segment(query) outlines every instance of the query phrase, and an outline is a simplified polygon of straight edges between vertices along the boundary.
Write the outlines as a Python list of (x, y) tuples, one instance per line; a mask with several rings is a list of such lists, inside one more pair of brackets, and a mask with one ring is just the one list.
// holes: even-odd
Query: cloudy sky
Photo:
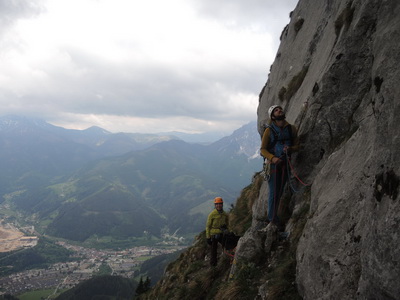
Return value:
[(113, 132), (137, 132), (150, 133), (172, 131), (180, 131), (189, 133), (223, 131), (228, 133), (255, 119), (259, 93), (265, 83), (279, 44), (279, 37), (284, 27), (289, 21), (289, 14), (296, 6), (298, 0), (142, 0), (0, 0), (0, 116), (11, 114), (41, 118), (53, 124), (68, 128), (83, 129), (96, 125)]

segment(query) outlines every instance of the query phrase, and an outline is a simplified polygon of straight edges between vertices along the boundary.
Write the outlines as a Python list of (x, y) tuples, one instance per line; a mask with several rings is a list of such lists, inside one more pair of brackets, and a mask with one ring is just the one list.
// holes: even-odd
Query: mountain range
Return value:
[(129, 151), (140, 150), (159, 142), (173, 139), (174, 137), (165, 135), (161, 136), (148, 134), (119, 133), (113, 134), (99, 127), (92, 127), (85, 130), (73, 130), (51, 125), (42, 120), (17, 116), (5, 116), (0, 118), (0, 193), (2, 194), (25, 188), (34, 188), (48, 183), (73, 171), (88, 162), (105, 157), (124, 154)]
[(124, 239), (143, 236), (144, 232), (158, 237), (162, 228), (167, 227), (174, 231), (179, 229), (182, 234), (197, 232), (204, 226), (205, 216), (212, 208), (212, 199), (218, 195), (226, 199), (227, 206), (234, 202), (241, 189), (250, 183), (253, 174), (261, 169), (262, 162), (258, 152), (260, 139), (254, 122), (247, 124), (230, 135), (208, 145), (188, 143), (174, 136), (165, 134), (159, 135), (124, 133), (111, 133), (95, 126), (86, 130), (71, 130), (51, 125), (41, 120), (10, 116), (0, 118), (1, 179), (0, 190), (4, 202), (28, 218), (41, 231), (49, 235), (79, 241), (95, 238), (110, 237)]

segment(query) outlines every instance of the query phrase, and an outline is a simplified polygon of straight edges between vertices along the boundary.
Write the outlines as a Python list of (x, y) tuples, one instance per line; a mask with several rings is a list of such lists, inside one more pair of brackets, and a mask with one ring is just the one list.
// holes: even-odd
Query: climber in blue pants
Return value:
[(268, 221), (280, 226), (281, 223), (277, 214), (281, 197), (283, 193), (283, 190), (287, 180), (287, 171), (286, 166), (283, 161), (285, 159), (281, 158), (282, 162), (278, 164), (272, 164), (270, 171), (270, 177), (268, 181), (269, 188), (270, 194), (269, 192), (268, 205)]
[(260, 152), (266, 161), (264, 162), (269, 165), (269, 170), (268, 183), (269, 187), (268, 208), (268, 222), (271, 222), (278, 226), (278, 228), (282, 228), (278, 215), (278, 210), (280, 201), (288, 176), (287, 164), (286, 160), (289, 158), (291, 153), (299, 150), (299, 141), (297, 135), (297, 131), (296, 127), (288, 123), (285, 119), (285, 114), (281, 106), (274, 105), (269, 108), (268, 113), (270, 119), (264, 131), (262, 139)]

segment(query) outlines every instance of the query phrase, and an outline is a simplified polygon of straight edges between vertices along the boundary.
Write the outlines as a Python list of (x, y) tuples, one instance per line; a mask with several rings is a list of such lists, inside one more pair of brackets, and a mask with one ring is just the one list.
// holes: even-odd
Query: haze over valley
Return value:
[(218, 195), (225, 198), (228, 205), (234, 202), (240, 190), (250, 183), (252, 175), (261, 169), (261, 158), (258, 153), (259, 138), (254, 121), (235, 131), (232, 135), (207, 145), (188, 143), (172, 135), (110, 133), (100, 128), (90, 128), (86, 130), (71, 130), (53, 126), (41, 120), (10, 116), (0, 118), (0, 135), (2, 162), (1, 171), (2, 217), (10, 222), (17, 221), (22, 225), (34, 225), (37, 232), (51, 236), (82, 242), (90, 240), (107, 241), (111, 238), (132, 241), (143, 238), (144, 234), (160, 238), (162, 228), (190, 236), (203, 229), (206, 214), (212, 209), (212, 199)]

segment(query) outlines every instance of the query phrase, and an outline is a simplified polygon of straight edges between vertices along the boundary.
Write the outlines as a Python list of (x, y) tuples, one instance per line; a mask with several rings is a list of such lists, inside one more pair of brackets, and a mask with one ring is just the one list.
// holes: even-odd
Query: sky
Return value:
[(298, 0), (145, 0), (0, 0), (0, 116), (15, 115), (39, 118), (58, 126), (73, 129), (85, 129), (92, 126), (98, 126), (112, 132), (127, 132), (150, 133), (177, 131), (188, 133), (221, 132), (228, 133), (256, 119), (258, 96), (268, 77), (269, 70), (277, 52), (281, 31), (290, 21), (289, 14), (296, 6)]

